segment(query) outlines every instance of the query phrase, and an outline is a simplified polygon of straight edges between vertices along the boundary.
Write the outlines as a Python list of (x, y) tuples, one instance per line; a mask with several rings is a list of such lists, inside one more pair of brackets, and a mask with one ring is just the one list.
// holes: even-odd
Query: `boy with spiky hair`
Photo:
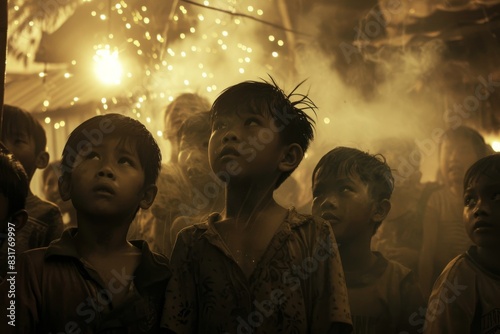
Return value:
[(463, 183), (463, 220), (466, 232), (473, 244), (466, 252), (454, 258), (445, 268), (436, 281), (429, 300), (429, 306), (427, 310), (424, 333), (497, 333), (500, 329), (500, 154), (493, 154), (480, 159), (471, 166), (466, 172)]
[[(313, 122), (303, 109), (315, 109), (314, 103), (306, 96), (295, 93), (296, 89), (287, 95), (273, 82), (246, 81), (227, 88), (215, 101), (211, 111), (212, 132), (209, 142), (209, 162), (213, 171), (225, 185), (225, 204), (222, 212), (211, 214), (205, 222), (185, 228), (178, 234), (171, 260), (173, 275), (168, 287), (162, 326), (172, 332), (179, 333), (335, 333), (351, 330), (351, 323), (345, 285), (339, 256), (331, 228), (325, 221), (297, 213), (293, 208), (288, 210), (277, 204), (272, 193), (292, 172), (300, 163), (313, 137)], [(298, 101), (290, 101), (299, 95)]]
[(417, 331), (410, 324), (410, 316), (425, 304), (418, 284), (411, 270), (394, 261), (387, 260), (381, 253), (370, 251), (371, 239), (391, 208), (390, 199), (394, 182), (391, 170), (381, 155), (375, 156), (353, 148), (337, 147), (322, 157), (313, 171), (312, 181), (313, 199), (313, 214), (321, 217), (330, 223), (337, 238), (348, 290), (349, 300), (355, 333), (377, 333), (384, 334)]
[(163, 256), (150, 251), (147, 242), (139, 240), (129, 242), (126, 238), (129, 227), (138, 210), (149, 208), (155, 197), (157, 189), (155, 184), (160, 169), (161, 155), (158, 145), (149, 131), (140, 122), (119, 114), (109, 114), (94, 117), (82, 123), (70, 135), (62, 155), (62, 175), (59, 181), (60, 194), (63, 200), (71, 200), (77, 212), (77, 228), (68, 228), (59, 240), (55, 241), (48, 247), (28, 251), (20, 256), (18, 281), (17, 330), (22, 333), (99, 332), (154, 333), (159, 330), (160, 316), (164, 301), (165, 290), (170, 274), (167, 259)]
[[(15, 158), (20, 161), (28, 177), (30, 184), (36, 170), (46, 168), (49, 160), (49, 155), (46, 151), (46, 136), (45, 131), (40, 123), (28, 112), (20, 108), (4, 104), (2, 129), (0, 129), (1, 136), (0, 140), (4, 143), (8, 150), (13, 153)], [(16, 236), (17, 252), (21, 252), (30, 249), (48, 246), (50, 242), (60, 237), (64, 227), (60, 210), (55, 204), (44, 200), (33, 194), (30, 189), (26, 201), (26, 209), (28, 213), (28, 220), (25, 226)]]

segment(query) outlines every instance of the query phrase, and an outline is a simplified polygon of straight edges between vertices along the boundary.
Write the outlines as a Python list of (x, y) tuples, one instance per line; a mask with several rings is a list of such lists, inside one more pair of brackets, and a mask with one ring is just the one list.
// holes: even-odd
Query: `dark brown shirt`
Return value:
[[(31, 250), (19, 256), (17, 283), (17, 318), (16, 329), (18, 333), (156, 333), (159, 329), (161, 311), (164, 303), (166, 285), (171, 275), (167, 260), (164, 256), (151, 252), (146, 241), (130, 241), (133, 245), (141, 250), (142, 254), (140, 263), (134, 273), (132, 284), (126, 284), (128, 276), (122, 272), (112, 271), (113, 278), (107, 286), (88, 262), (82, 259), (77, 252), (73, 239), (78, 229), (74, 228), (65, 231), (60, 240), (55, 241), (47, 248)], [(117, 307), (113, 304), (113, 293), (121, 293), (123, 289), (129, 289), (127, 299)]]

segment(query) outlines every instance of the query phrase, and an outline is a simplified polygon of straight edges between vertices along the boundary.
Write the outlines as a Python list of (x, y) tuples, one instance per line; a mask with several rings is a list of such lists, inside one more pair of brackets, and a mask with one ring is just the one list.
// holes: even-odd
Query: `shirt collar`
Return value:
[[(168, 260), (165, 256), (151, 251), (146, 241), (142, 240), (132, 240), (131, 243), (136, 247), (141, 250), (141, 260), (134, 273), (135, 278), (134, 283), (139, 290), (157, 282), (168, 279), (171, 275)], [(55, 240), (49, 245), (45, 254), (45, 260), (50, 258), (59, 256), (72, 258), (85, 266), (76, 248), (76, 244), (74, 238), (79, 228), (68, 228), (63, 233), (60, 239)]]

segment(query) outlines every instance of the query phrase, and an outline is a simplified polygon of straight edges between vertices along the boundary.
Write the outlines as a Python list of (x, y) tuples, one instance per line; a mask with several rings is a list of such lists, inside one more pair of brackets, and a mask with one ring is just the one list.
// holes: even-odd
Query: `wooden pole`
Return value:
[(0, 13), (0, 54), (1, 52), (0, 61), (0, 73), (1, 77), (0, 98), (0, 140), (1, 138), (1, 134), (3, 118), (3, 110), (5, 87), (6, 64), (7, 48), (7, 40), (8, 18), (8, 9), (7, 0), (0, 0), (1, 4)]

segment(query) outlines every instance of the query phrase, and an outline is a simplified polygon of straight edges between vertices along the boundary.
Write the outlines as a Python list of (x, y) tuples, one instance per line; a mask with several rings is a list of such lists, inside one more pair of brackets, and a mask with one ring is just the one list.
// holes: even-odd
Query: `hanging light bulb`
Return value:
[(95, 54), (93, 58), (95, 63), (95, 70), (96, 74), (100, 80), (106, 84), (112, 84), (117, 85), (121, 83), (121, 79), (123, 74), (123, 69), (118, 56), (118, 50), (111, 51), (111, 48), (109, 44), (97, 46)]

